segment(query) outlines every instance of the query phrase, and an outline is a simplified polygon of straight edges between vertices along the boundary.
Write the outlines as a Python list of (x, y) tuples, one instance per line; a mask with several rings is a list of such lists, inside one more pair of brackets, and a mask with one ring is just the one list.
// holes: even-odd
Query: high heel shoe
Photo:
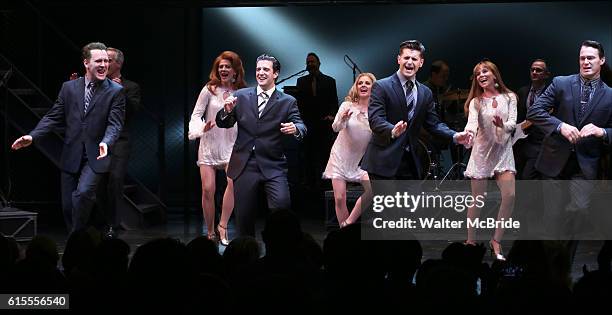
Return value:
[[(506, 259), (503, 254), (501, 244), (500, 242), (494, 239), (493, 239), (489, 241), (489, 247), (491, 252), (491, 256), (494, 257), (495, 257), (496, 260), (505, 261)], [(495, 245), (497, 245), (499, 250), (499, 252), (496, 252), (495, 247)]]
[[(228, 246), (230, 242), (228, 239), (228, 232), (227, 227), (222, 225), (223, 224), (218, 224), (217, 229), (220, 239), (220, 243), (224, 246)], [(221, 231), (222, 228), (223, 234)]]

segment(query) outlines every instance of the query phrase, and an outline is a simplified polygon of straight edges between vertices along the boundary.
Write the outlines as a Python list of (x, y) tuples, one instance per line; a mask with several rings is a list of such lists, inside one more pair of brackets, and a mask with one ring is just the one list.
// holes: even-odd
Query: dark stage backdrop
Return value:
[[(586, 38), (601, 41), (610, 56), (612, 49), (612, 34), (611, 3), (607, 1), (594, 2), (504, 3), (486, 4), (441, 4), (330, 6), (288, 7), (208, 8), (202, 10), (202, 73), (207, 75), (212, 60), (221, 50), (236, 50), (245, 61), (248, 83), (255, 84), (254, 69), (256, 56), (266, 51), (278, 57), (283, 67), (280, 77), (284, 78), (305, 68), (305, 57), (309, 51), (317, 52), (321, 60), (321, 71), (337, 79), (338, 96), (342, 99), (350, 87), (353, 77), (352, 69), (343, 62), (344, 55), (348, 54), (361, 70), (374, 73), (379, 79), (397, 71), (396, 59), (399, 42), (408, 39), (419, 39), (427, 48), (424, 68), (418, 73), (419, 80), (426, 81), (430, 62), (436, 59), (447, 60), (451, 68), (450, 81), (454, 87), (468, 88), (473, 67), (481, 59), (488, 58), (497, 64), (507, 85), (514, 90), (527, 83), (530, 59), (545, 58), (556, 76), (577, 72), (579, 43)], [(281, 85), (295, 85), (296, 77)]]
[[(398, 42), (412, 38), (420, 39), (427, 46), (426, 65), (419, 75), (425, 81), (431, 60), (442, 58), (450, 62), (451, 81), (455, 87), (466, 88), (473, 65), (484, 57), (490, 58), (500, 66), (504, 78), (513, 90), (527, 82), (529, 60), (538, 57), (546, 58), (556, 75), (577, 72), (578, 44), (585, 39), (596, 39), (603, 43), (608, 54), (612, 56), (612, 5), (609, 1), (589, 2), (552, 2), (540, 3), (364, 5), (346, 6), (339, 3), (323, 6), (308, 6), (204, 8), (194, 1), (110, 2), (104, 8), (94, 2), (30, 0), (36, 11), (20, 0), (0, 1), (0, 52), (9, 58), (52, 99), (56, 97), (60, 86), (71, 72), (83, 69), (78, 48), (91, 41), (100, 41), (123, 50), (126, 55), (125, 76), (141, 84), (145, 106), (165, 124), (165, 173), (157, 174), (157, 123), (148, 115), (140, 115), (134, 126), (134, 148), (129, 172), (155, 191), (160, 184), (165, 188), (164, 200), (171, 206), (188, 206), (199, 213), (200, 183), (198, 170), (195, 164), (197, 143), (185, 141), (186, 124), (200, 89), (206, 81), (212, 60), (223, 50), (236, 50), (245, 60), (248, 83), (254, 84), (254, 62), (257, 54), (268, 52), (277, 56), (283, 65), (281, 79), (304, 68), (305, 56), (310, 50), (318, 53), (322, 60), (321, 70), (337, 79), (339, 97), (343, 98), (352, 81), (352, 71), (342, 60), (347, 53), (362, 69), (383, 77), (395, 72)], [(11, 177), (11, 199), (20, 202), (43, 201), (55, 204), (53, 208), (60, 223), (58, 170), (33, 149), (8, 154), (8, 146), (19, 133), (8, 127), (8, 142), (4, 141), (0, 156), (3, 166), (0, 178), (5, 192)], [(285, 83), (295, 86), (295, 78)]]

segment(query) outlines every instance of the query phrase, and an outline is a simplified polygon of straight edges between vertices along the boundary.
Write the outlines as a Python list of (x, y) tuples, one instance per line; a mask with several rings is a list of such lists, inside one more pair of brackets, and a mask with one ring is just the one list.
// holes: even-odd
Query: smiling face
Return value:
[(600, 77), (601, 66), (605, 63), (605, 57), (601, 58), (599, 55), (599, 52), (597, 48), (590, 47), (586, 46), (582, 46), (580, 52), (579, 59), (580, 71), (580, 75), (584, 78), (590, 80), (595, 79)]
[(421, 52), (417, 50), (413, 50), (408, 48), (404, 48), (401, 53), (397, 58), (397, 62), (399, 66), (399, 70), (402, 75), (407, 79), (412, 80), (416, 75), (419, 69), (423, 66), (424, 60), (422, 57)]
[(356, 86), (358, 93), (360, 99), (365, 99), (369, 98), (371, 94), (371, 90), (373, 82), (372, 82), (371, 78), (366, 75), (362, 75), (357, 79)]
[(84, 65), (86, 69), (86, 75), (90, 81), (101, 81), (105, 79), (107, 75), (108, 71), (109, 61), (108, 55), (106, 50), (92, 49), (90, 52), (92, 56), (88, 59), (84, 59)]
[(266, 60), (261, 60), (257, 62), (256, 71), (256, 79), (260, 87), (264, 90), (269, 90), (275, 85), (275, 81), (278, 76), (278, 72), (273, 72), (273, 65), (272, 61)]
[(474, 75), (479, 86), (484, 90), (491, 89), (495, 89), (494, 84), (495, 86), (495, 76), (493, 72), (485, 65), (480, 65), (476, 70), (474, 74)]
[(230, 85), (235, 77), (236, 73), (235, 72), (230, 61), (226, 59), (222, 59), (219, 64), (218, 67), (217, 72), (218, 70), (218, 75), (223, 85)]

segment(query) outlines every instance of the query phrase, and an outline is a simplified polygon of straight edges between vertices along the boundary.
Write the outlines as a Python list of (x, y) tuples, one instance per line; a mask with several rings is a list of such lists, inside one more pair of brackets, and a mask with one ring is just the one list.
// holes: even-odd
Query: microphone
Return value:
[[(351, 67), (351, 68), (355, 69), (361, 73), (363, 73), (362, 72), (354, 61), (347, 55), (344, 56), (345, 63)], [(347, 62), (347, 59), (349, 63), (350, 61), (350, 66)]]

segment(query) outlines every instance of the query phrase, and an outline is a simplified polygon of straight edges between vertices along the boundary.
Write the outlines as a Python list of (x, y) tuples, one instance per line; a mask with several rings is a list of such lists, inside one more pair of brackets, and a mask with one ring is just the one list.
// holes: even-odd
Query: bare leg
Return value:
[[(501, 192), (501, 203), (498, 214), (497, 220), (506, 219), (510, 218), (514, 208), (515, 194), (515, 175), (511, 172), (507, 171), (496, 175), (496, 181), (498, 186)], [(494, 235), (493, 240), (499, 243), (503, 237), (504, 231), (504, 227), (496, 228)], [(496, 253), (501, 253), (501, 251), (496, 251)], [(495, 246), (500, 244), (494, 244)]]
[(204, 222), (207, 228), (207, 232), (209, 239), (215, 234), (214, 230), (215, 208), (214, 202), (215, 186), (215, 171), (213, 167), (206, 165), (200, 165), (200, 172), (202, 184), (202, 206), (203, 210)]
[(360, 196), (356, 202), (354, 207), (347, 219), (345, 220), (347, 224), (353, 224), (361, 215), (363, 211), (363, 208), (368, 206), (371, 202), (372, 194), (371, 186), (368, 175), (366, 174), (361, 178), (361, 182), (364, 189), (364, 193)]
[[(228, 223), (234, 208), (234, 199), (233, 180), (227, 176), (227, 185), (224, 193), (223, 200), (222, 211), (219, 223), (218, 229), (220, 234), (220, 238), (223, 245), (229, 244), (229, 239), (228, 235), (227, 230)], [(226, 169), (227, 172), (227, 166)]]
[[(472, 195), (475, 199), (476, 197), (484, 194), (486, 190), (488, 181), (486, 179), (472, 179), (471, 182)], [(468, 208), (467, 213), (467, 218), (473, 221), (480, 216), (480, 208), (475, 206), (475, 203), (473, 206)], [(475, 243), (475, 237), (476, 237), (474, 228), (468, 226), (467, 233), (467, 238), (466, 243), (472, 244)]]
[(341, 179), (332, 179), (332, 185), (334, 193), (335, 206), (335, 210), (337, 217), (338, 223), (340, 224), (346, 220), (349, 216), (348, 209), (346, 203), (346, 182)]

